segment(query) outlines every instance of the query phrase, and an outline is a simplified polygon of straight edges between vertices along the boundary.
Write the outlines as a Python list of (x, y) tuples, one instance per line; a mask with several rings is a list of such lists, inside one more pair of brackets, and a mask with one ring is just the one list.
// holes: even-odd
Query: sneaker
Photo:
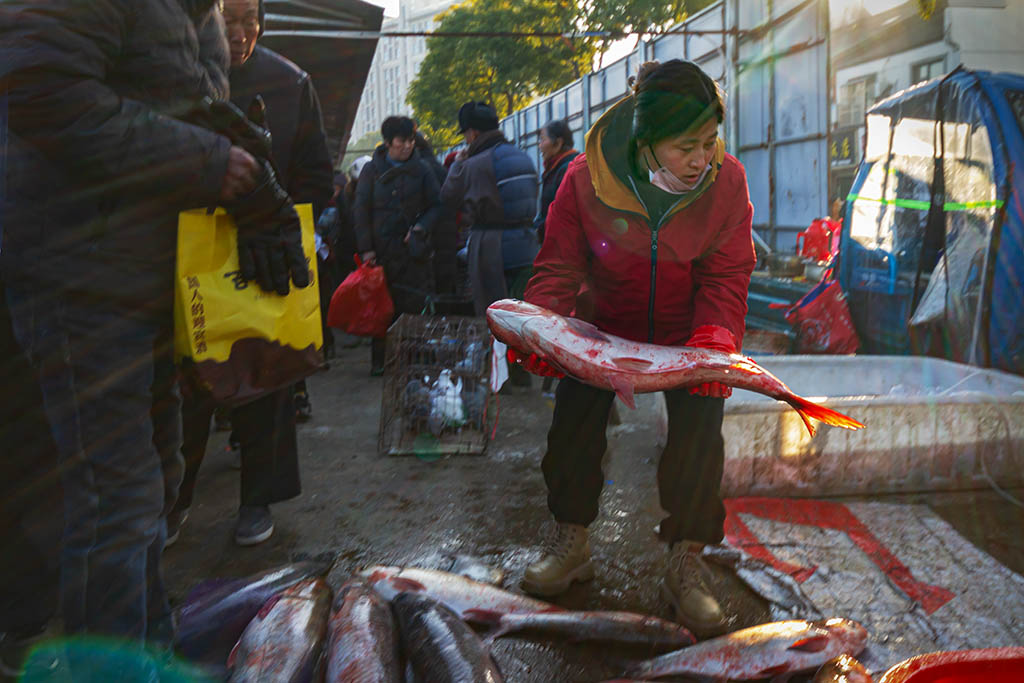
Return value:
[(255, 545), (263, 542), (271, 536), (274, 530), (274, 524), (270, 513), (269, 506), (243, 506), (239, 507), (239, 515), (235, 535), (235, 540), (238, 545), (247, 546)]
[(307, 422), (312, 418), (312, 408), (307, 393), (303, 392), (296, 392), (294, 396), (294, 404), (296, 412), (296, 422), (302, 423)]
[(595, 577), (591, 561), (587, 527), (580, 525), (565, 523), (558, 523), (545, 545), (544, 553), (540, 559), (525, 570), (521, 584), (523, 589), (530, 594), (546, 597), (554, 596), (566, 591), (574, 581), (586, 581)]
[(171, 546), (178, 540), (182, 526), (188, 518), (189, 514), (189, 508), (185, 508), (181, 510), (172, 510), (167, 516), (166, 525), (167, 523), (167, 535), (164, 546), (165, 549)]
[(681, 541), (672, 545), (667, 569), (661, 589), (662, 597), (673, 606), (676, 616), (676, 621), (689, 629), (699, 638), (707, 638), (720, 635), (726, 631), (727, 621), (718, 602), (708, 587), (707, 580), (710, 571), (701, 557), (702, 544)]

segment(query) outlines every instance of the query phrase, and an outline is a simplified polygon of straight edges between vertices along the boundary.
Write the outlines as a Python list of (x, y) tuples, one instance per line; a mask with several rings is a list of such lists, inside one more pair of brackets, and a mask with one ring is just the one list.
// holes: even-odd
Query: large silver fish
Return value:
[(401, 593), (391, 602), (399, 623), (406, 654), (410, 661), (418, 683), (501, 683), (504, 679), (479, 636), (452, 611), (439, 602), (424, 595), (412, 593)]
[(342, 586), (335, 599), (329, 623), (326, 683), (402, 683), (402, 670), (400, 663), (399, 637), (395, 620), (389, 605), (361, 579), (353, 579)]
[(175, 650), (189, 659), (223, 669), (229, 654), (248, 624), (270, 598), (305, 579), (324, 575), (330, 570), (331, 560), (315, 560), (292, 563), (240, 579), (217, 579), (205, 582), (194, 588), (178, 611)]
[(322, 655), (331, 603), (331, 590), (322, 578), (304, 580), (270, 599), (248, 625), (228, 659), (231, 683), (307, 683), (318, 680), (322, 672)]
[(691, 632), (681, 625), (655, 617), (627, 612), (611, 611), (595, 611), (589, 612), (567, 611), (563, 612), (516, 613), (503, 615), (494, 630), (488, 634), (488, 641), (515, 631), (529, 631), (558, 636), (577, 641), (596, 641), (649, 646), (654, 650), (674, 649), (693, 644), (695, 639)]
[(629, 407), (635, 407), (634, 394), (697, 386), (710, 381), (763, 394), (787, 403), (795, 409), (811, 434), (816, 433), (811, 418), (833, 426), (854, 430), (865, 426), (856, 420), (796, 395), (780, 380), (747, 356), (700, 348), (665, 346), (631, 341), (601, 331), (593, 325), (575, 318), (564, 317), (544, 308), (515, 299), (504, 299), (492, 303), (486, 313), (490, 329), (498, 340), (519, 351), (536, 354), (550, 364), (586, 384), (613, 392)]
[(507, 591), (493, 585), (472, 580), (459, 575), (437, 570), (391, 566), (371, 566), (359, 572), (385, 600), (392, 600), (398, 593), (405, 592), (425, 594), (444, 604), (462, 619), (483, 624), (495, 624), (503, 615), (522, 612), (560, 612), (565, 610), (552, 604)]
[(842, 654), (854, 656), (860, 653), (866, 644), (867, 632), (859, 623), (841, 618), (832, 618), (812, 622), (801, 620), (774, 622), (745, 629), (709, 640), (645, 661), (628, 671), (626, 675), (638, 678), (657, 678), (672, 675), (703, 676), (723, 680), (752, 680), (816, 669), (829, 660)]

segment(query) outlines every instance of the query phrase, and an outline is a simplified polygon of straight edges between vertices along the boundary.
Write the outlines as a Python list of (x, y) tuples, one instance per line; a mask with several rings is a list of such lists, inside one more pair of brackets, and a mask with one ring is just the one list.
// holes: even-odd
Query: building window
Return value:
[(945, 71), (944, 63), (945, 63), (944, 57), (927, 62), (916, 64), (911, 67), (911, 83), (914, 84), (930, 80), (942, 75)]
[(852, 126), (857, 126), (862, 124), (867, 110), (875, 101), (876, 78), (874, 74), (867, 77), (848, 82), (840, 87), (838, 102), (838, 123), (839, 127)]

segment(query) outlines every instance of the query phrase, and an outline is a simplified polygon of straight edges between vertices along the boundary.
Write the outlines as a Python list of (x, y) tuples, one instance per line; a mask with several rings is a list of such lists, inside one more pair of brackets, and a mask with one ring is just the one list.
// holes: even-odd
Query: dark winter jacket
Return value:
[(185, 209), (216, 205), (231, 143), (224, 137), (175, 119), (205, 95), (222, 100), (227, 94), (228, 51), (219, 13), (197, 0), (6, 0), (0, 7), (0, 83), (9, 85), (9, 144), (3, 212), (3, 266), (7, 277), (30, 277), (41, 285), (60, 284), (73, 290), (169, 311), (172, 298), (178, 213)]
[(296, 203), (313, 203), (315, 221), (330, 201), (333, 193), (333, 171), (323, 125), (320, 103), (309, 75), (292, 62), (268, 48), (257, 45), (249, 59), (243, 65), (230, 69), (231, 101), (244, 113), (257, 95), (263, 96), (266, 107), (267, 126), (272, 136), (274, 161), (279, 173), (281, 183)]
[(734, 157), (725, 153), (721, 139), (710, 171), (698, 187), (683, 196), (675, 196), (666, 213), (652, 218), (636, 189), (640, 181), (621, 177), (627, 167), (633, 114), (631, 97), (627, 97), (601, 117), (588, 135), (586, 153), (572, 161), (547, 215), (545, 240), (534, 264), (535, 273), (523, 298), (567, 316), (575, 307), (580, 285), (586, 280), (592, 291), (595, 312), (592, 320), (599, 328), (631, 340), (668, 345), (683, 345), (698, 326), (713, 325), (730, 330), (739, 349), (744, 331), (748, 287), (755, 260), (751, 234), (752, 211), (744, 169)]
[(426, 291), (433, 291), (429, 252), (418, 255), (413, 255), (404, 240), (411, 227), (417, 224), (424, 229), (429, 241), (440, 213), (439, 186), (433, 171), (421, 161), (417, 150), (405, 163), (395, 166), (386, 159), (387, 153), (385, 146), (378, 146), (371, 162), (365, 165), (358, 180), (354, 212), (354, 226), (359, 253), (374, 250), (377, 259), (384, 267), (390, 285), (410, 286)]
[(471, 230), (505, 230), (502, 241), (504, 268), (509, 270), (529, 265), (537, 251), (536, 237), (530, 228), (536, 213), (538, 182), (537, 172), (529, 158), (524, 152), (507, 141), (500, 129), (480, 134), (469, 147), (466, 158), (458, 160), (453, 164), (441, 192), (442, 201), (452, 209), (462, 210)]
[[(456, 212), (449, 207), (442, 205), (432, 236), (432, 245), (434, 249), (434, 270), (436, 289), (439, 294), (454, 294), (457, 287), (458, 273), (456, 255), (458, 248), (458, 233)], [(433, 172), (439, 183), (439, 187), (443, 187), (449, 170), (428, 151), (422, 151), (421, 159)]]
[(570, 162), (578, 156), (579, 152), (573, 149), (562, 153), (558, 158), (554, 159), (550, 167), (546, 167), (542, 179), (542, 184), (539, 211), (535, 219), (534, 224), (540, 242), (543, 243), (545, 222), (550, 204), (554, 201), (558, 189), (564, 177)]

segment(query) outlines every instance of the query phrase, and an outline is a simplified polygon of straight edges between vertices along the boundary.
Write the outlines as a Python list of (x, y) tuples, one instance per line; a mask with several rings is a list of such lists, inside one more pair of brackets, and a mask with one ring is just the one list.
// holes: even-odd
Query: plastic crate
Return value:
[(441, 317), (404, 314), (392, 325), (387, 334), (378, 451), (381, 455), (417, 455), (422, 457), (461, 454), (483, 454), (488, 442), (488, 416), (491, 412), (490, 369), (491, 337), (485, 321), (478, 318), (457, 316)]

